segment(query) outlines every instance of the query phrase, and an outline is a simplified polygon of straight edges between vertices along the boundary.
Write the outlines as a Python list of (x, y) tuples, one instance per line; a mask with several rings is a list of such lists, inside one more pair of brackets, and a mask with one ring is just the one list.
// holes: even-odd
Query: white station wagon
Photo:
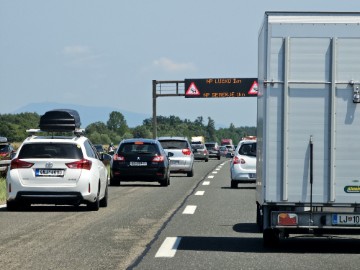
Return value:
[[(70, 124), (70, 131), (73, 128), (74, 134), (70, 136), (54, 136), (50, 135), (42, 136), (32, 135), (25, 139), (12, 160), (8, 171), (6, 180), (7, 184), (7, 209), (11, 211), (24, 206), (29, 206), (32, 204), (50, 204), (73, 205), (86, 204), (89, 210), (97, 211), (100, 207), (106, 207), (108, 199), (108, 173), (106, 168), (102, 161), (102, 157), (98, 153), (88, 138), (81, 135), (73, 124)], [(56, 124), (48, 129), (47, 126), (51, 121), (41, 125), (41, 120), (46, 120), (53, 117), (57, 123), (60, 117), (66, 117), (77, 112), (69, 110), (57, 110), (50, 113), (40, 120), (40, 126), (41, 131), (47, 131), (55, 129), (57, 133), (65, 131), (69, 131), (68, 127), (63, 129)], [(29, 130), (32, 132), (40, 130)]]

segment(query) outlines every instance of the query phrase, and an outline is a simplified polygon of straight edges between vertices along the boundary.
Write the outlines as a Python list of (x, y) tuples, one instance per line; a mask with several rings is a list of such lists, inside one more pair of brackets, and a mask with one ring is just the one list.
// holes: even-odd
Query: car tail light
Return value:
[(182, 153), (185, 155), (191, 155), (191, 150), (188, 148), (184, 148), (186, 149), (182, 149)]
[(81, 160), (65, 164), (68, 168), (73, 169), (81, 169), (90, 170), (92, 165), (92, 162), (89, 160), (85, 159), (81, 159)]
[(160, 155), (159, 156), (155, 156), (152, 160), (152, 162), (163, 162), (165, 160), (164, 156)]
[(204, 154), (207, 155), (208, 153), (208, 151), (206, 150), (204, 150)]
[(8, 155), (8, 153), (6, 152), (2, 153), (0, 153), (0, 157), (4, 157)]
[(15, 169), (30, 168), (35, 164), (33, 163), (27, 162), (16, 158), (11, 161), (10, 170)]
[(233, 164), (245, 164), (246, 163), (244, 159), (242, 158), (240, 158), (236, 156), (233, 158)]
[(120, 161), (125, 161), (125, 158), (123, 156), (116, 154), (114, 154), (113, 159), (113, 160)]

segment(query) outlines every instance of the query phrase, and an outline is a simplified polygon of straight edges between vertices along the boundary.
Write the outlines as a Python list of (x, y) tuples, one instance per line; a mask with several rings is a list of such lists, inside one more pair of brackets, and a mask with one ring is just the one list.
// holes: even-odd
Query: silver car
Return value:
[(245, 141), (240, 141), (234, 152), (234, 155), (232, 159), (230, 164), (231, 182), (231, 188), (236, 188), (238, 185), (238, 183), (256, 183), (256, 140), (243, 140)]
[(209, 160), (209, 153), (206, 147), (206, 145), (202, 144), (191, 144), (194, 155), (195, 160), (205, 160), (203, 161), (208, 162)]
[(170, 154), (170, 168), (171, 173), (186, 173), (188, 177), (192, 177), (194, 174), (193, 168), (194, 162), (194, 155), (192, 151), (190, 143), (186, 137), (159, 137), (158, 140), (169, 157), (169, 152)]

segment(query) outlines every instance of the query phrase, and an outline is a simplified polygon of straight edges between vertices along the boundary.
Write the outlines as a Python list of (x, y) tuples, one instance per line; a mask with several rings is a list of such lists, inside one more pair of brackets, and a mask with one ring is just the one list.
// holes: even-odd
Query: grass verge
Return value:
[(0, 204), (4, 204), (6, 201), (6, 183), (5, 178), (1, 177), (0, 178)]

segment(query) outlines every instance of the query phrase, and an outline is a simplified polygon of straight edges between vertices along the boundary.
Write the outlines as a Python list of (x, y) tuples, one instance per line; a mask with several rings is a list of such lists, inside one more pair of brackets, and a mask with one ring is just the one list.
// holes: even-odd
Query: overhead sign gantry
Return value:
[(156, 101), (156, 97), (166, 97), (183, 96), (186, 98), (217, 98), (250, 97), (257, 97), (258, 85), (257, 78), (208, 78), (206, 79), (186, 79), (183, 81), (159, 81), (153, 80), (152, 84), (153, 88), (153, 138), (157, 138)]

